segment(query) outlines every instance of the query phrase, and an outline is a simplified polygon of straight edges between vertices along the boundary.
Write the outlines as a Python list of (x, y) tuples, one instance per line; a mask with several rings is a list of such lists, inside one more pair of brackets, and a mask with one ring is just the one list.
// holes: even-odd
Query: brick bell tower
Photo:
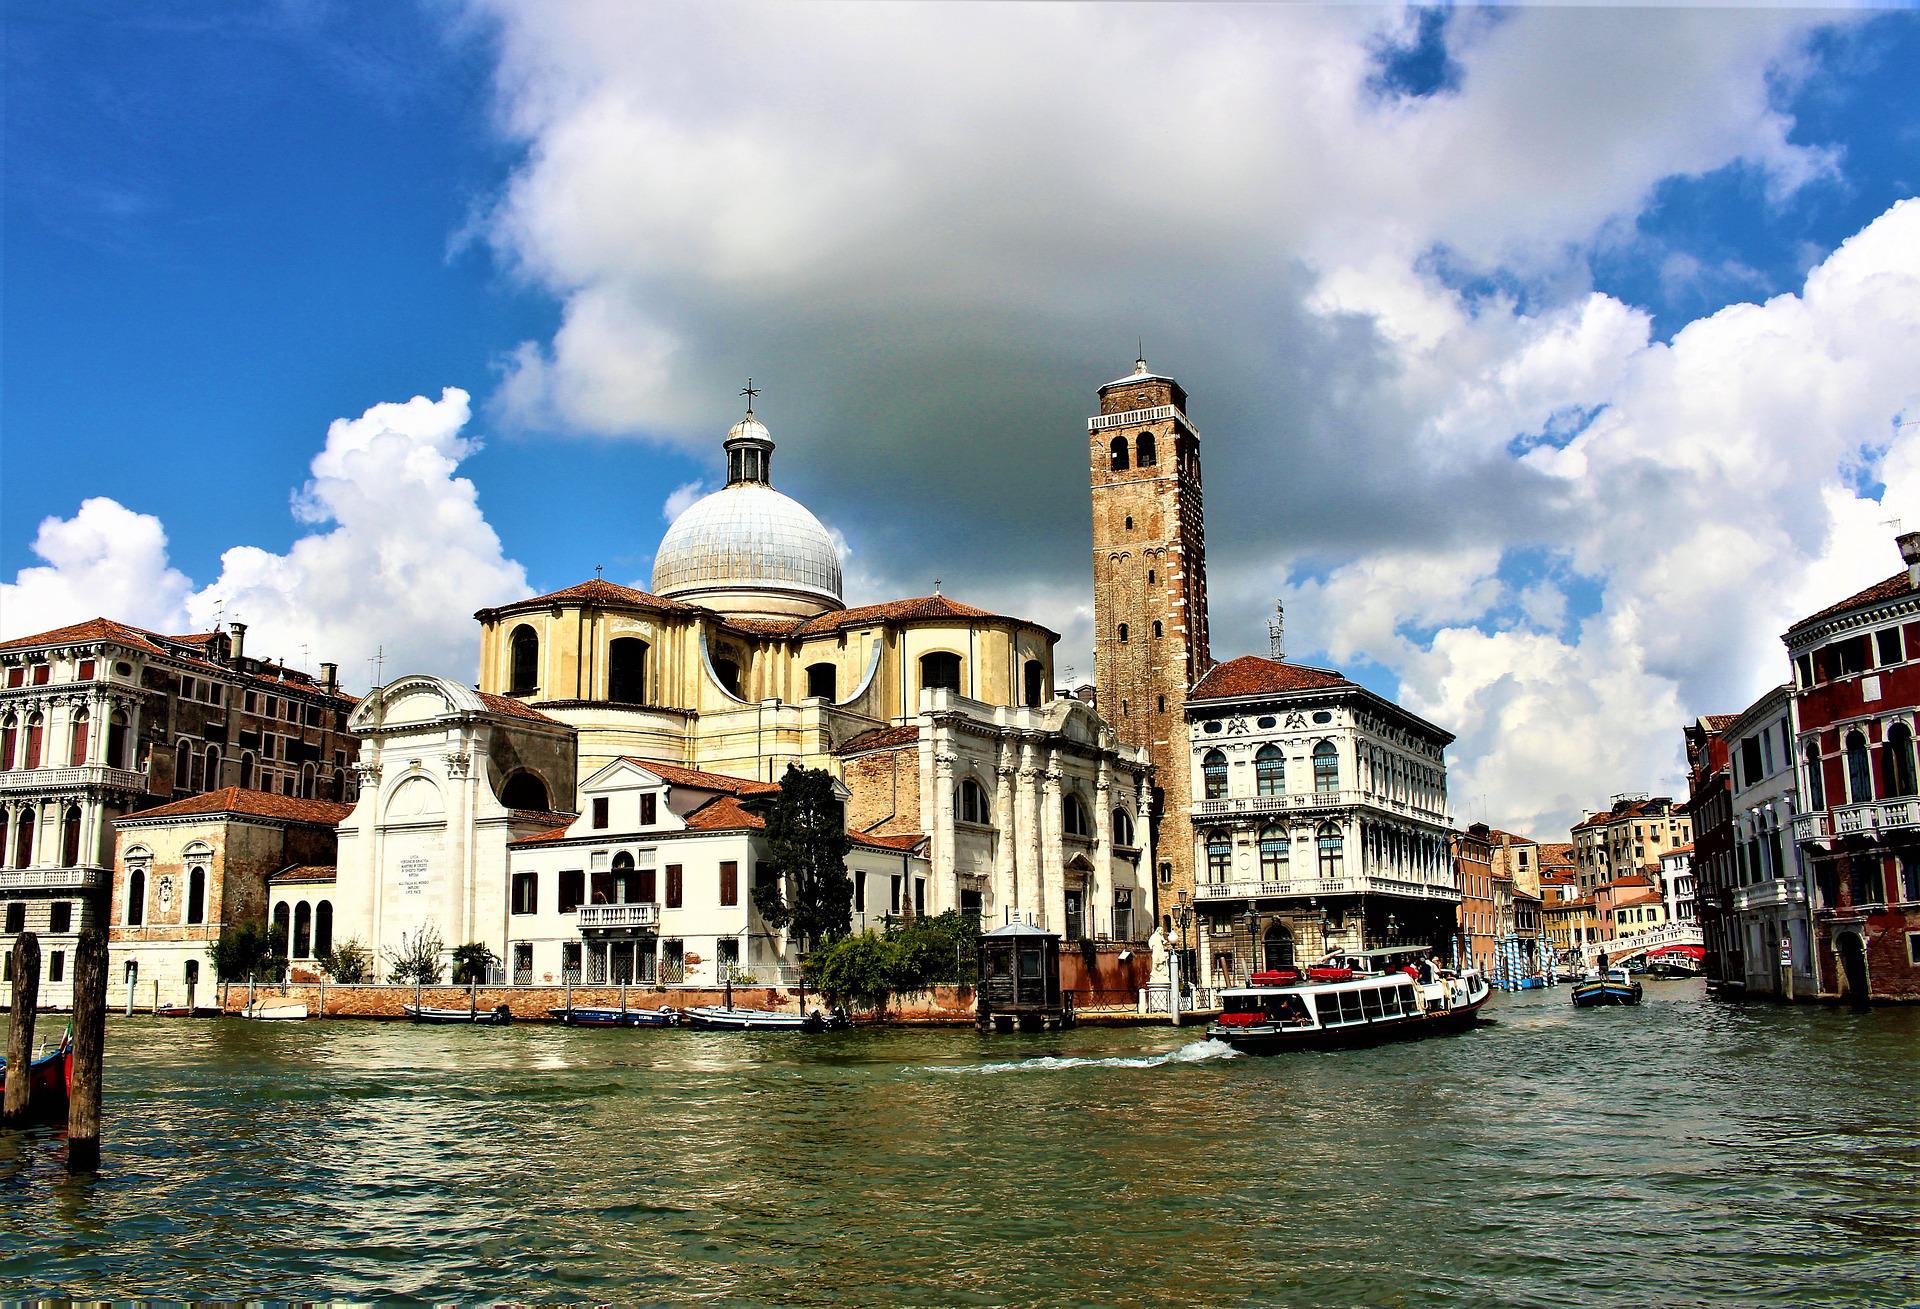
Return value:
[(1144, 359), (1136, 359), (1134, 373), (1099, 388), (1099, 413), (1087, 422), (1093, 517), (1096, 680), (1099, 712), (1125, 743), (1148, 750), (1155, 770), (1153, 881), (1158, 914), (1163, 924), (1181, 890), (1191, 899), (1194, 885), (1193, 844), (1189, 814), (1191, 765), (1184, 713), (1189, 688), (1211, 667), (1199, 437), (1186, 413), (1187, 393), (1173, 378), (1152, 372)]

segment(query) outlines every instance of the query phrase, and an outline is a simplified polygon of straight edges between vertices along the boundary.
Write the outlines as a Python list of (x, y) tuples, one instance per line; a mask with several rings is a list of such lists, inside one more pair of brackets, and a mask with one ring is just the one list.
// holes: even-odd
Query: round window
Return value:
[(1262, 729), (1273, 729), (1277, 724), (1277, 720), (1271, 716), (1262, 716), (1257, 721), (1257, 726)]
[(1333, 716), (1331, 712), (1322, 710), (1313, 714), (1313, 722), (1317, 724), (1326, 724), (1333, 722)]
[(1218, 721), (1208, 721), (1203, 724), (1203, 731), (1207, 733), (1219, 733), (1222, 729), (1222, 724)]

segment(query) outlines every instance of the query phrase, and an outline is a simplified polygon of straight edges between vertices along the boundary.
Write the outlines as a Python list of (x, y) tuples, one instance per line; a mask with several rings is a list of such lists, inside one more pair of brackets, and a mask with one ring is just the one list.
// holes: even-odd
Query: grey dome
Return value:
[(799, 502), (761, 482), (738, 482), (706, 496), (685, 510), (669, 527), (656, 554), (651, 589), (657, 596), (672, 597), (719, 590), (765, 590), (791, 592), (824, 600), (837, 609), (842, 603), (842, 568), (833, 539), (816, 517)]

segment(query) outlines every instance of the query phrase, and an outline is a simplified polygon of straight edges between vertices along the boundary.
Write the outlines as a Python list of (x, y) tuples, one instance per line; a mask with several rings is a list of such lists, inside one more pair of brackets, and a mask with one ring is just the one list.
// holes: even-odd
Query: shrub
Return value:
[(485, 983), (499, 960), (484, 943), (471, 942), (454, 949), (452, 953), (453, 967), (452, 981), (456, 984)]
[(373, 955), (369, 948), (356, 940), (349, 940), (338, 945), (321, 955), (318, 961), (331, 980), (341, 984), (356, 984), (368, 981), (372, 975)]
[(444, 946), (437, 929), (430, 924), (424, 924), (410, 939), (403, 931), (399, 948), (385, 950), (384, 957), (388, 965), (389, 980), (401, 983), (436, 984), (440, 981), (441, 958)]

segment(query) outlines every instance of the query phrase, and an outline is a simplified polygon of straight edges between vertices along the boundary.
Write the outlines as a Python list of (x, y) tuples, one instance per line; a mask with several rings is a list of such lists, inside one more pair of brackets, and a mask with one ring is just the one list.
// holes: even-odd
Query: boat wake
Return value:
[(929, 1066), (924, 1071), (949, 1074), (993, 1074), (1017, 1072), (1056, 1071), (1089, 1067), (1152, 1068), (1175, 1064), (1199, 1063), (1240, 1057), (1240, 1052), (1218, 1040), (1202, 1039), (1163, 1054), (1146, 1056), (1082, 1057), (1045, 1056), (1026, 1060), (963, 1066)]

